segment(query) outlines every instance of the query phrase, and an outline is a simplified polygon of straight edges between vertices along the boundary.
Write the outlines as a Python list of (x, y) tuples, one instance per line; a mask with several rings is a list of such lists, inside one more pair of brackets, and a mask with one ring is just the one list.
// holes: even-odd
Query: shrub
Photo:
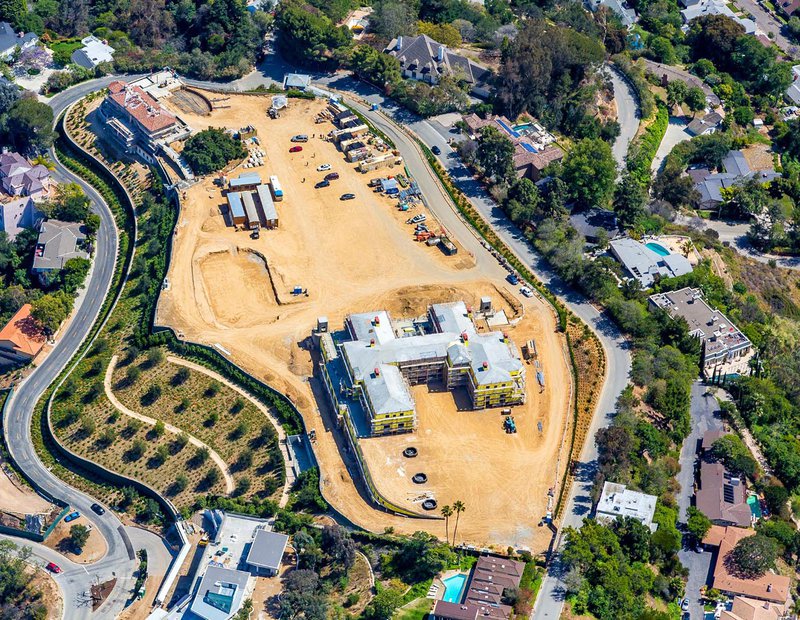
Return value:
[(156, 402), (160, 397), (162, 392), (160, 386), (156, 384), (152, 384), (141, 398), (142, 405), (146, 406), (150, 406)]
[(189, 379), (190, 375), (190, 371), (185, 367), (181, 367), (171, 379), (171, 384), (175, 387), (179, 386), (185, 383)]
[(204, 396), (208, 398), (212, 398), (218, 394), (220, 390), (220, 384), (216, 381), (212, 381), (211, 383), (204, 392)]

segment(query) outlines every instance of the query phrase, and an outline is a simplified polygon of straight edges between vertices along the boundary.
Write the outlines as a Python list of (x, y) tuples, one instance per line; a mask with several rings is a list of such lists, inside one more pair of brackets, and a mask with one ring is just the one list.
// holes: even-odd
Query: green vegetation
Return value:
[(210, 128), (193, 135), (186, 142), (182, 154), (195, 173), (199, 175), (204, 175), (221, 170), (232, 160), (240, 159), (246, 156), (246, 150), (240, 142), (222, 129)]
[[(648, 187), (651, 180), (651, 166), (668, 126), (669, 120), (669, 112), (665, 106), (659, 104), (655, 118), (643, 134), (636, 139), (632, 144), (627, 157), (627, 168), (635, 180), (643, 186)], [(684, 83), (676, 80), (676, 85)]]
[(20, 547), (8, 540), (0, 540), (0, 602), (4, 616), (29, 620), (45, 620), (48, 610), (40, 592), (33, 587), (31, 577), (33, 570), (28, 563), (33, 563), (30, 547)]
[(88, 540), (90, 533), (88, 528), (84, 525), (81, 524), (71, 525), (69, 540), (75, 553), (79, 554), (83, 552), (83, 548)]
[(763, 575), (768, 570), (775, 567), (775, 562), (779, 554), (780, 548), (779, 543), (773, 538), (757, 533), (758, 534), (741, 539), (735, 546), (731, 554), (731, 559), (736, 570), (745, 578), (757, 578)]

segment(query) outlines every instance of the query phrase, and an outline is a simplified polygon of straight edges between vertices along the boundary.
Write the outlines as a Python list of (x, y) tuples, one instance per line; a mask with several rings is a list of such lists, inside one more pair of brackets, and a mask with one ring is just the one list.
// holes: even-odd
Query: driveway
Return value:
[(709, 85), (704, 82), (698, 77), (685, 70), (678, 67), (656, 62), (648, 59), (644, 59), (645, 67), (648, 71), (655, 74), (661, 79), (665, 74), (668, 82), (677, 80), (683, 81), (690, 87), (700, 87), (706, 95), (706, 100), (714, 107), (719, 106), (721, 102), (718, 96), (714, 93)]
[(638, 131), (640, 120), (640, 113), (635, 93), (633, 89), (617, 68), (609, 67), (608, 74), (612, 83), (617, 110), (617, 119), (620, 125), (620, 134), (612, 147), (612, 152), (619, 168), (624, 168), (629, 145)]
[(660, 171), (662, 163), (676, 145), (682, 142), (690, 140), (692, 136), (685, 130), (688, 124), (685, 118), (674, 117), (670, 117), (667, 129), (655, 156), (652, 163), (651, 169), (654, 174)]
[[(706, 389), (699, 380), (692, 385), (691, 394), (691, 430), (682, 447), (680, 455), (680, 471), (677, 477), (680, 487), (677, 498), (679, 512), (678, 521), (685, 524), (694, 491), (695, 471), (695, 461), (703, 435), (710, 430), (717, 430), (723, 427), (717, 400), (711, 395), (706, 396)], [(705, 551), (698, 553), (691, 549), (685, 548), (679, 552), (679, 558), (689, 572), (686, 590), (686, 595), (690, 602), (690, 618), (703, 618), (703, 608), (699, 598), (699, 590), (707, 581), (713, 553)]]

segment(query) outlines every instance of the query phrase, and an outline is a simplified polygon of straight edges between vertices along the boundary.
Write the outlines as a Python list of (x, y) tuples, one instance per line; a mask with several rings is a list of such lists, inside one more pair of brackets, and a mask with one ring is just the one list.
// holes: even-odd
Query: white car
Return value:
[(323, 164), (319, 166), (318, 165), (317, 170), (318, 172), (325, 171), (327, 171), (331, 169), (331, 165), (329, 164)]
[(521, 287), (520, 289), (520, 293), (526, 297), (532, 297), (533, 293), (531, 289), (527, 287)]

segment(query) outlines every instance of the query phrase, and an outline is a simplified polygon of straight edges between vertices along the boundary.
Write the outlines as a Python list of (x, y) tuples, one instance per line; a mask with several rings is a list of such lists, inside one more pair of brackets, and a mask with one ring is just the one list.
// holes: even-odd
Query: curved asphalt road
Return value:
[[(118, 518), (109, 509), (102, 517), (92, 513), (90, 507), (94, 500), (87, 495), (67, 485), (44, 466), (34, 449), (31, 434), (34, 409), (40, 397), (68, 363), (90, 330), (109, 291), (118, 251), (118, 232), (111, 211), (97, 191), (58, 163), (53, 153), (56, 168), (53, 176), (58, 182), (73, 181), (80, 185), (92, 202), (92, 210), (100, 216), (101, 222), (96, 242), (94, 263), (82, 299), (69, 324), (48, 356), (15, 390), (7, 404), (2, 426), (8, 447), (15, 463), (37, 487), (52, 498), (63, 501), (86, 515), (107, 540), (108, 552), (101, 561), (86, 566), (87, 570), (67, 568), (58, 580), (65, 594), (65, 618), (89, 618), (92, 605), (86, 605), (85, 593), (91, 583), (117, 577), (117, 585), (109, 598), (93, 617), (115, 618), (122, 609), (131, 587), (134, 567), (134, 551), (129, 537)], [(115, 78), (110, 76), (79, 85), (52, 98), (49, 102), (56, 118), (72, 103), (89, 93), (105, 86)], [(58, 554), (59, 559), (47, 559), (65, 567), (71, 564)]]

